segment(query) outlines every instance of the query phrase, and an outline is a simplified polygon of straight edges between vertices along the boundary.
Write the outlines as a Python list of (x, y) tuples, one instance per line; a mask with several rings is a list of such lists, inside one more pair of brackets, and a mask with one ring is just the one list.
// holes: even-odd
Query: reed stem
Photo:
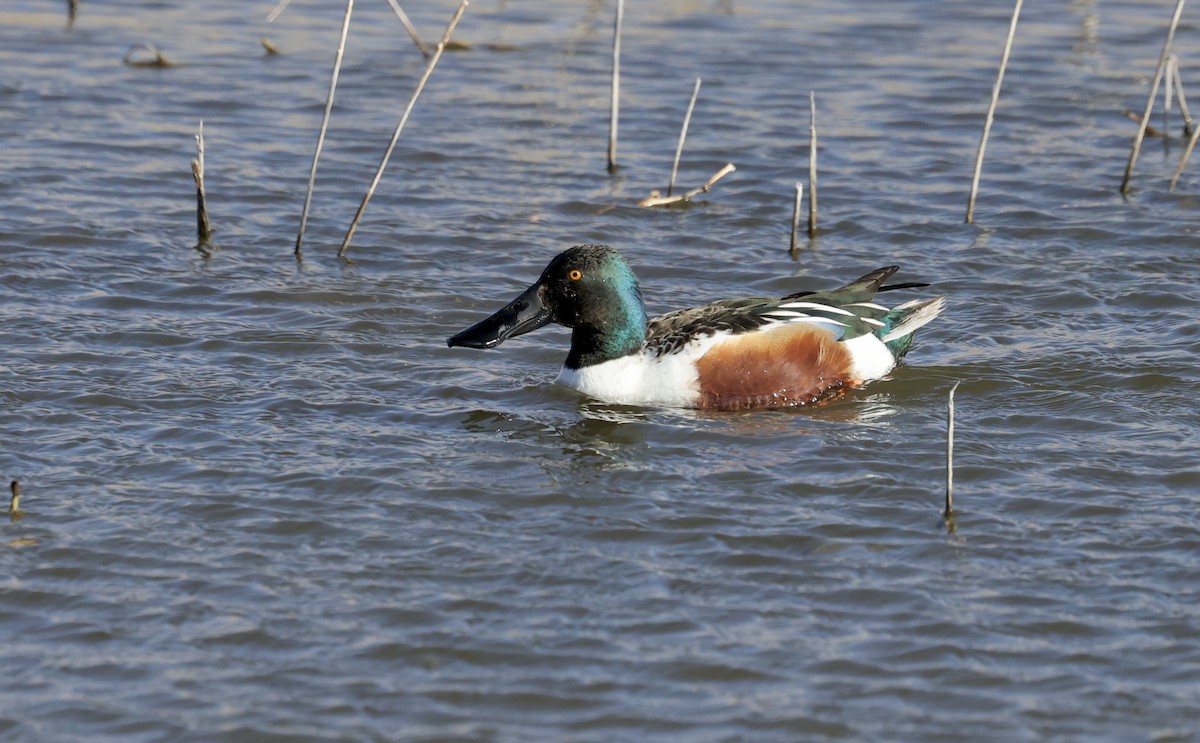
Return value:
[(948, 397), (947, 418), (947, 449), (946, 472), (946, 487), (945, 506), (943, 514), (947, 520), (951, 519), (954, 513), (953, 508), (953, 460), (954, 438), (954, 394), (961, 382), (959, 379), (951, 388)]
[(365, 209), (380, 181), (384, 171), (397, 143), (402, 130), (410, 115), (419, 96), (437, 64), (456, 26), (469, 4), (468, 0), (462, 0), (431, 57), (396, 127), (382, 160), (366, 193), (354, 217), (337, 254), (338, 258), (344, 258), (352, 238), (360, 222)]
[(818, 201), (817, 192), (817, 136), (815, 92), (810, 90), (810, 132), (809, 143), (810, 147), (809, 168), (809, 206), (807, 230), (810, 238), (816, 235), (817, 227), (817, 205)]
[(203, 121), (201, 120), (196, 138), (198, 156), (190, 162), (197, 193), (197, 223), (198, 249), (203, 250), (204, 246), (211, 245), (212, 230), (207, 207), (205, 181), (205, 150), (203, 128)]
[(425, 59), (428, 59), (431, 55), (429, 48), (422, 40), (410, 20), (396, 0), (388, 0), (392, 8)]
[[(344, 52), (350, 21), (352, 15), (354, 0), (347, 0), (332, 71), (330, 84), (323, 113), (307, 186), (305, 200), (303, 205), (300, 224), (294, 248), (294, 255), (298, 260), (302, 258), (302, 244), (312, 198), (319, 159), (327, 131)], [(274, 13), (276, 15), (281, 12), (288, 0), (284, 0)]]
[(790, 239), (790, 251), (794, 256), (798, 250), (798, 233), (802, 203), (803, 186), (800, 182), (796, 182), (795, 187), (795, 192), (794, 207), (791, 226)]
[(1200, 127), (1195, 127), (1192, 131), (1187, 145), (1175, 172), (1169, 184), (1169, 191), (1174, 192), (1178, 181), (1200, 136)]
[(693, 111), (697, 100), (698, 94), (701, 84), (701, 78), (697, 77), (694, 86), (690, 101), (686, 111), (684, 119), (673, 161), (671, 173), (666, 193), (668, 197), (672, 194), (673, 188), (677, 175), (677, 171)]
[(1173, 54), (1172, 56), (1174, 63), (1172, 67), (1177, 96), (1181, 112), (1184, 122), (1184, 132), (1185, 136), (1191, 136), (1194, 123), (1189, 110), (1187, 104), (1177, 58)]
[(1141, 119), (1141, 124), (1135, 137), (1120, 189), (1121, 193), (1128, 193), (1132, 174), (1153, 108), (1154, 103), (1167, 63), (1176, 29), (1181, 15), (1185, 0), (1177, 0), (1175, 10), (1163, 45), (1144, 113)]
[(610, 111), (610, 129), (608, 149), (608, 171), (613, 174), (617, 167), (616, 159), (619, 111), (620, 67), (620, 52), (621, 32), (624, 9), (624, 0), (618, 0), (615, 14), (612, 56), (612, 69)]
[(993, 87), (992, 94), (975, 160), (972, 180), (965, 220), (967, 224), (973, 223), (975, 205), (987, 141), (989, 136), (1003, 80), (1014, 39), (1023, 0), (1016, 0), (1011, 20), (1008, 34), (1000, 62), (997, 77)]
[(18, 480), (12, 480), (10, 484), (11, 497), (10, 502), (10, 516), (15, 518), (20, 515), (19, 503), (20, 501), (20, 485)]

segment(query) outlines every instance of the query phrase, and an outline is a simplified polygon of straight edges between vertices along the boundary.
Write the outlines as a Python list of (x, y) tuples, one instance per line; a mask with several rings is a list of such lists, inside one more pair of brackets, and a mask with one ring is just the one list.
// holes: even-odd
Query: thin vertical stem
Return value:
[(1134, 140), (1130, 155), (1120, 189), (1121, 193), (1128, 193), (1132, 174), (1153, 108), (1154, 103), (1172, 45), (1175, 32), (1181, 15), (1185, 0), (1177, 0), (1176, 7), (1164, 42), (1143, 116), (1136, 136)]
[(981, 175), (981, 171), (987, 142), (997, 106), (1003, 79), (1013, 43), (1023, 0), (1016, 0), (1007, 38), (1003, 51), (996, 80), (993, 87), (992, 94), (975, 160), (973, 175), (965, 221), (967, 224), (973, 223), (975, 203)]
[(1170, 122), (1170, 115), (1173, 101), (1172, 96), (1174, 89), (1173, 81), (1175, 76), (1175, 66), (1178, 58), (1173, 54), (1169, 54), (1165, 71), (1164, 100), (1163, 122), (1164, 126), (1164, 145), (1169, 143), (1171, 129)]
[(422, 40), (410, 20), (396, 0), (388, 0), (391, 6), (413, 41), (426, 59), (430, 57), (431, 53), (427, 46)]
[(1193, 125), (1193, 121), (1188, 108), (1184, 91), (1178, 60), (1174, 58), (1174, 64), (1171, 66), (1174, 74), (1174, 83), (1179, 104), (1184, 123), (1184, 134), (1188, 136), (1192, 135)]
[(701, 84), (701, 78), (697, 77), (695, 82), (693, 91), (684, 118), (680, 135), (675, 153), (670, 177), (666, 193), (667, 197), (671, 196), (674, 184), (677, 176), (677, 172), (685, 140), (693, 111), (697, 100), (698, 94)]
[(795, 187), (795, 192), (794, 207), (791, 226), (790, 243), (790, 252), (795, 254), (798, 249), (798, 233), (802, 203), (803, 187), (800, 182), (796, 182)]
[(624, 0), (617, 0), (617, 6), (615, 15), (612, 60), (612, 72), (610, 114), (610, 129), (608, 151), (608, 169), (610, 173), (615, 171), (617, 166), (616, 157), (618, 129), (619, 106), (620, 70), (620, 51), (621, 31), (624, 8)]
[(437, 46), (405, 109), (386, 150), (382, 160), (368, 189), (351, 223), (337, 254), (338, 258), (344, 258), (349, 245), (361, 219), (366, 207), (381, 179), (384, 171), (397, 143), (402, 130), (410, 115), (419, 96), (437, 64), (456, 26), (469, 4), (468, 0), (462, 0)]
[(946, 491), (944, 517), (950, 519), (953, 515), (953, 459), (954, 437), (954, 394), (961, 382), (959, 379), (952, 387), (949, 393), (947, 412), (948, 416), (947, 435)]
[(198, 155), (191, 163), (192, 172), (197, 192), (197, 235), (200, 248), (211, 242), (212, 231), (207, 208), (205, 182), (205, 151), (203, 129), (203, 121), (201, 120), (198, 131), (195, 137)]
[(817, 229), (817, 137), (815, 91), (810, 91), (810, 118), (809, 143), (810, 147), (809, 170), (809, 208), (807, 229), (809, 237), (813, 237)]
[(302, 243), (315, 184), (318, 162), (327, 130), (333, 104), (352, 12), (354, 0), (347, 0), (332, 72), (331, 79), (310, 172), (300, 225), (295, 244), (294, 255), (299, 260), (302, 256)]
[(1195, 127), (1192, 131), (1187, 145), (1175, 172), (1169, 184), (1169, 191), (1174, 192), (1175, 188), (1192, 152), (1200, 138), (1200, 127)]

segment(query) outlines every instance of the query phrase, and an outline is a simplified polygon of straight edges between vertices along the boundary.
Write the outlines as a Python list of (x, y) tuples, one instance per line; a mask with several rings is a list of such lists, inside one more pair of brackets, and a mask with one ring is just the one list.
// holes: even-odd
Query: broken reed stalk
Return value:
[(660, 195), (658, 191), (652, 191), (650, 195), (637, 204), (641, 207), (667, 206), (678, 203), (689, 201), (696, 196), (709, 191), (714, 184), (726, 175), (737, 169), (732, 163), (727, 163), (703, 185), (680, 195), (665, 197)]
[(795, 187), (795, 196), (790, 238), (790, 253), (795, 254), (798, 249), (798, 233), (802, 201), (803, 187), (800, 182), (796, 182)]
[(20, 515), (19, 503), (20, 499), (20, 485), (18, 480), (12, 480), (10, 484), (11, 495), (9, 515), (15, 518)]
[(1181, 112), (1184, 122), (1184, 135), (1189, 136), (1192, 134), (1193, 122), (1186, 100), (1177, 58), (1172, 54), (1173, 65), (1172, 63), (1173, 78), (1177, 96)]
[(68, 30), (72, 29), (77, 16), (78, 6), (78, 0), (68, 0), (68, 22), (67, 26)]
[(421, 39), (410, 20), (396, 0), (388, 0), (393, 10), (420, 51), (426, 60), (430, 57), (431, 53), (427, 46)]
[(408, 119), (422, 90), (437, 64), (456, 26), (469, 4), (468, 0), (462, 0), (449, 23), (414, 91), (397, 125), (381, 162), (370, 185), (359, 206), (337, 254), (338, 258), (344, 258), (347, 250), (367, 205), (379, 183), (404, 126)]
[(953, 515), (953, 457), (954, 435), (954, 394), (961, 382), (959, 379), (952, 387), (948, 396), (947, 442), (946, 487), (945, 506), (943, 514), (948, 521)]
[[(340, 32), (339, 42), (336, 50), (331, 79), (310, 171), (300, 224), (294, 248), (294, 255), (298, 260), (302, 258), (302, 244), (312, 198), (319, 159), (327, 131), (345, 47), (353, 6), (354, 0), (348, 0)], [(284, 0), (276, 10), (275, 15), (285, 7), (288, 0)]]
[(817, 140), (815, 92), (810, 91), (810, 131), (809, 143), (810, 147), (809, 170), (809, 196), (808, 233), (809, 237), (815, 236), (817, 228)]
[(201, 120), (196, 138), (198, 156), (190, 162), (197, 193), (197, 232), (198, 240), (197, 249), (207, 253), (206, 246), (211, 246), (212, 229), (209, 218), (206, 200), (206, 192), (204, 178), (204, 150), (203, 121)]
[(1023, 0), (1016, 0), (1011, 20), (1008, 34), (1000, 62), (997, 77), (993, 87), (992, 94), (975, 160), (972, 180), (965, 220), (968, 225), (974, 222), (974, 211), (986, 146), (998, 101), (1003, 79), (1013, 43)]
[(1175, 72), (1176, 57), (1173, 53), (1168, 56), (1165, 72), (1165, 85), (1163, 86), (1164, 96), (1164, 102), (1163, 119), (1165, 135), (1164, 140), (1165, 145), (1169, 143), (1170, 129), (1170, 116), (1173, 100), (1172, 101), (1174, 88), (1173, 83)]
[(685, 140), (693, 111), (697, 100), (698, 94), (701, 84), (701, 78), (697, 77), (694, 86), (690, 101), (686, 111), (674, 157), (671, 173), (666, 193), (668, 197), (672, 195), (673, 187), (677, 176), (677, 172)]
[(617, 6), (615, 15), (612, 60), (612, 72), (610, 106), (610, 128), (608, 150), (608, 161), (607, 168), (610, 173), (615, 172), (617, 165), (616, 161), (619, 109), (620, 68), (620, 43), (624, 6), (624, 0), (617, 0)]
[(1120, 190), (1122, 194), (1128, 193), (1133, 169), (1137, 159), (1157, 94), (1159, 85), (1163, 77), (1175, 33), (1182, 11), (1185, 0), (1178, 0), (1162, 49), (1145, 109), (1138, 132), (1134, 139), (1130, 155), (1121, 185)]
[(1200, 136), (1200, 127), (1196, 127), (1192, 131), (1187, 145), (1175, 172), (1169, 184), (1169, 191), (1174, 192), (1177, 183)]

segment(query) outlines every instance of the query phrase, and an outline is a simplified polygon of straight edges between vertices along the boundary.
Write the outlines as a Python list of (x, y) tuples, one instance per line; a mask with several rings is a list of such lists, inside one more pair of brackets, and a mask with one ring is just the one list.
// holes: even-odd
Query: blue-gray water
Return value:
[[(300, 0), (268, 26), (269, 2), (82, 2), (75, 28), (65, 29), (66, 3), (8, 0), (0, 10), (0, 477), (22, 481), (24, 518), (0, 523), (0, 733), (4, 741), (538, 740), (773, 741), (873, 740), (1192, 741), (1200, 730), (1199, 412), (1200, 161), (1166, 190), (1184, 146), (1176, 113), (1170, 142), (1147, 139), (1128, 198), (1117, 193), (1135, 128), (1122, 111), (1142, 110), (1174, 2), (1026, 3), (988, 150), (974, 226), (963, 224), (971, 168), (1011, 9), (1011, 3), (680, 0), (626, 8), (618, 175), (605, 173), (612, 3), (477, 0), (455, 34), (472, 49), (444, 55), (412, 116), (344, 265), (333, 256), (424, 64), (385, 2), (358, 1), (301, 264), (291, 254), (344, 5)], [(557, 251), (579, 242), (608, 242), (631, 258), (653, 313), (721, 297), (828, 287), (889, 263), (948, 297), (949, 307), (892, 377), (818, 409), (721, 415), (602, 406), (552, 384), (568, 338), (562, 329), (539, 331), (488, 353), (445, 348), (445, 338), (511, 299)], [(646, 210), (634, 205), (653, 188), (662, 190), (694, 77), (704, 78), (679, 179), (696, 187), (727, 161), (739, 168), (690, 209)], [(807, 177), (809, 91), (817, 93), (822, 233), (787, 254), (794, 183)], [(208, 260), (195, 251), (194, 129), (204, 119), (210, 208), (221, 250)], [(956, 532), (943, 524), (946, 392), (957, 380)], [(1197, 9), (1187, 8), (1176, 40), (1185, 86), (1199, 82)], [(455, 3), (444, 0), (405, 7), (427, 40), (439, 37)], [(121, 56), (139, 41), (155, 44), (176, 67), (125, 67)], [(283, 52), (265, 57), (262, 35)]]

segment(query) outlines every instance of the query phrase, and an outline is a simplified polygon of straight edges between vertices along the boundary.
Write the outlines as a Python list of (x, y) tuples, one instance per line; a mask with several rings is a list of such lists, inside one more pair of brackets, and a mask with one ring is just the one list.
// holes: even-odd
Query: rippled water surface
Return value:
[[(530, 740), (853, 740), (1192, 741), (1200, 732), (1200, 476), (1198, 472), (1200, 163), (1166, 188), (1185, 145), (1176, 118), (1169, 141), (1147, 139), (1128, 197), (1117, 192), (1135, 128), (1122, 111), (1143, 109), (1173, 3), (1080, 1), (1026, 4), (988, 150), (974, 225), (963, 222), (973, 157), (1008, 23), (1009, 3), (675, 0), (625, 9), (619, 171), (605, 172), (613, 4), (477, 0), (455, 34), (471, 48), (445, 54), (417, 105), (344, 264), (334, 255), (424, 64), (385, 2), (358, 2), (300, 264), (291, 255), (344, 5), (300, 0), (268, 26), (269, 2), (84, 2), (68, 31), (64, 3), (5, 0), (0, 27), (0, 477), (22, 482), (24, 518), (0, 523), (0, 739), (13, 741)], [(845, 398), (811, 410), (721, 414), (605, 406), (552, 384), (568, 335), (549, 329), (485, 353), (445, 347), (445, 338), (511, 299), (563, 247), (604, 241), (630, 257), (654, 313), (722, 297), (828, 287), (889, 263), (948, 297), (947, 314), (922, 332), (905, 368)], [(648, 210), (635, 203), (665, 181), (694, 77), (704, 79), (678, 179), (692, 188), (729, 161), (739, 168), (688, 209)], [(815, 92), (820, 130), (820, 233), (788, 255), (794, 182), (807, 179), (809, 91)], [(195, 251), (194, 130), (205, 121), (208, 191), (219, 251), (207, 259)], [(946, 397), (957, 381), (956, 529), (943, 523)], [(1176, 42), (1185, 85), (1200, 81), (1196, 9), (1186, 9)], [(405, 8), (426, 39), (436, 40), (455, 6), (444, 0)], [(174, 67), (128, 67), (121, 57), (140, 41), (156, 45)]]

